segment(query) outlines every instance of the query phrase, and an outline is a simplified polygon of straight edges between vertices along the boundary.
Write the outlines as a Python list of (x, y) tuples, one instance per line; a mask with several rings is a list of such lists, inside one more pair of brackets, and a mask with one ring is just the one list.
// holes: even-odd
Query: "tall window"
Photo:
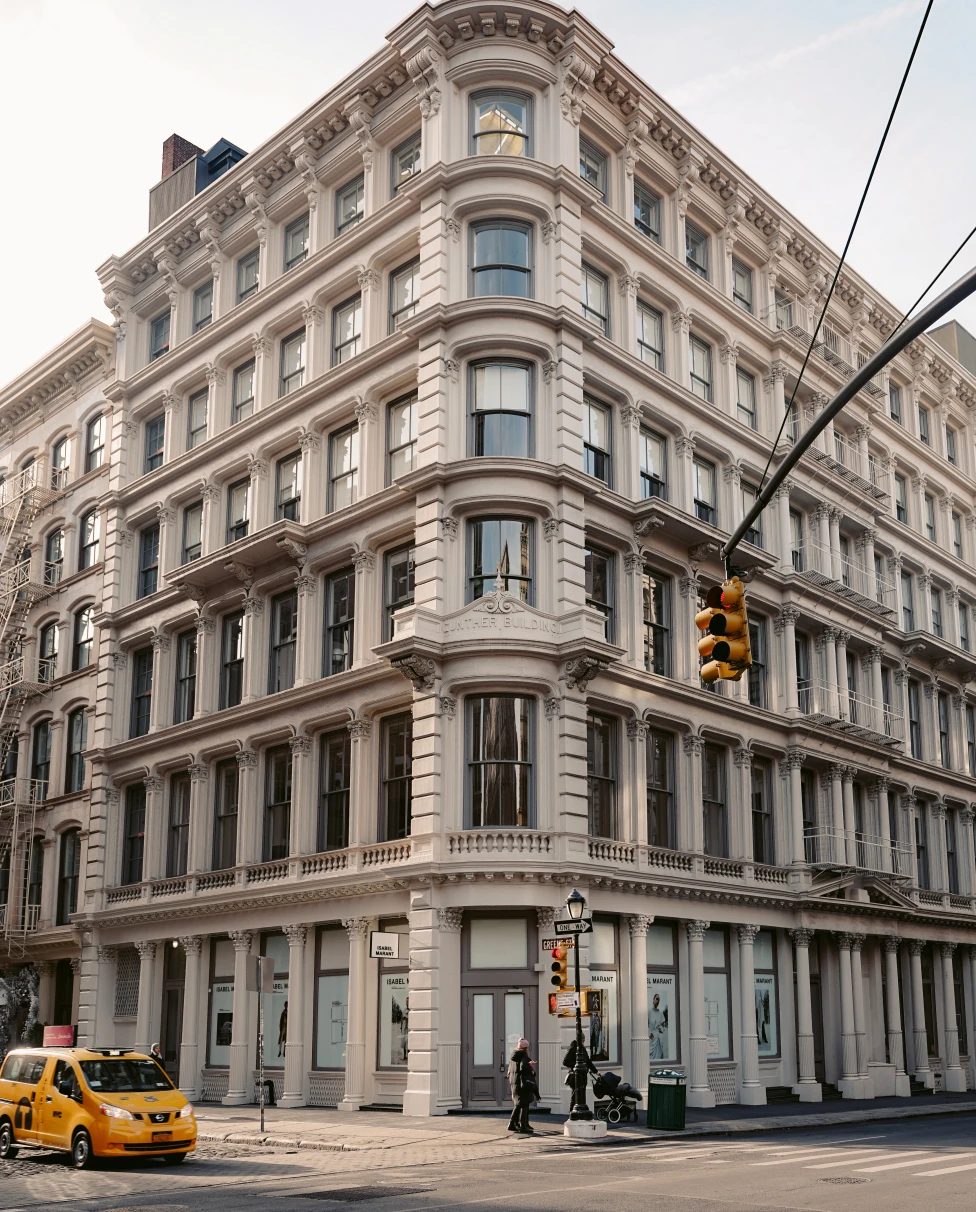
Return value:
[[(762, 526), (764, 516), (760, 513), (745, 533), (744, 540), (761, 549), (764, 545)], [(749, 484), (742, 484), (740, 489), (743, 514), (744, 518), (755, 505), (759, 496), (759, 489)]]
[(925, 537), (932, 542), (936, 542), (936, 531), (935, 508), (934, 496), (926, 492), (923, 497), (924, 511)]
[(694, 494), (694, 507), (695, 515), (698, 519), (713, 525), (716, 523), (716, 483), (715, 466), (710, 462), (696, 457), (693, 462)]
[(607, 158), (605, 154), (588, 141), (581, 137), (579, 141), (579, 174), (581, 179), (589, 184), (598, 191), (602, 199), (606, 202), (607, 196)]
[(532, 824), (533, 701), (520, 695), (470, 696), (466, 701), (468, 724), (467, 783), (471, 828), (525, 828)]
[(793, 326), (793, 304), (789, 296), (779, 290), (774, 290), (774, 301), (776, 320), (776, 327), (778, 331), (790, 330)]
[(898, 473), (895, 473), (894, 477), (895, 495), (894, 493), (895, 505), (895, 512), (896, 520), (903, 523), (908, 524), (908, 508), (907, 485), (906, 478)]
[(757, 426), (756, 383), (754, 376), (740, 369), (737, 369), (737, 414), (739, 421), (748, 427), (755, 430)]
[(83, 570), (93, 566), (100, 560), (100, 515), (96, 507), (85, 513), (80, 520), (79, 527), (79, 569)]
[(38, 663), (38, 682), (44, 684), (53, 682), (57, 676), (58, 641), (59, 637), (57, 622), (50, 622), (41, 628), (39, 636)]
[(926, 809), (923, 803), (919, 803), (915, 812), (915, 840), (917, 879), (917, 886), (922, 889), (930, 888), (927, 854), (927, 832)]
[(386, 638), (392, 640), (394, 632), (394, 621), (393, 616), (396, 611), (414, 602), (415, 569), (415, 549), (412, 544), (387, 553), (385, 560), (385, 592)]
[(381, 794), (382, 819), (381, 824), (384, 840), (391, 841), (406, 838), (410, 834), (412, 791), (412, 716), (408, 713), (385, 719), (383, 728), (384, 740), (384, 755)]
[(170, 780), (166, 859), (166, 876), (171, 877), (185, 875), (187, 870), (190, 818), (190, 778), (188, 772), (182, 772), (172, 776)]
[(414, 469), (416, 461), (416, 450), (418, 431), (418, 407), (416, 393), (393, 401), (388, 408), (388, 465), (390, 482)]
[(956, 833), (956, 814), (954, 810), (947, 809), (945, 816), (946, 857), (947, 862), (948, 890), (952, 895), (960, 892), (958, 859)]
[(660, 200), (658, 196), (641, 184), (635, 181), (634, 190), (634, 223), (636, 228), (655, 242), (661, 244), (661, 221)]
[(145, 442), (144, 469), (146, 473), (153, 471), (162, 465), (164, 452), (165, 414), (160, 414), (146, 422), (144, 433)]
[(87, 605), (82, 608), (74, 615), (72, 669), (76, 671), (87, 667), (91, 664), (93, 653), (94, 630), (93, 619), (93, 605)]
[[(795, 658), (797, 677), (797, 687), (798, 703), (801, 713), (808, 714), (813, 710), (813, 685), (810, 664), (810, 640), (808, 635), (799, 632), (795, 633)], [(847, 670), (849, 697), (855, 687), (851, 687), (850, 679), (854, 676), (854, 665), (849, 655)], [(839, 687), (838, 694), (843, 696), (844, 690)], [(850, 710), (854, 712), (854, 704), (852, 699)]]
[(255, 361), (251, 360), (235, 369), (233, 377), (231, 424), (235, 424), (253, 415), (255, 400)]
[(469, 571), (468, 582), (468, 600), (473, 601), (494, 589), (510, 593), (526, 602), (532, 603), (532, 524), (527, 519), (475, 519), (468, 524)]
[(214, 291), (212, 279), (195, 290), (193, 295), (192, 330), (195, 333), (210, 325), (213, 319), (213, 299)]
[(675, 848), (673, 744), (673, 738), (670, 734), (651, 729), (647, 736), (646, 752), (647, 782), (647, 820), (648, 842), (650, 846), (671, 849)]
[(414, 315), (418, 307), (420, 284), (419, 259), (415, 259), (391, 273), (389, 281), (390, 298), (389, 305), (390, 312), (389, 329), (391, 333), (396, 331), (400, 321)]
[(225, 709), (241, 704), (243, 693), (244, 652), (243, 641), (243, 611), (237, 611), (225, 616), (222, 621), (221, 642), (221, 665), (219, 707)]
[(584, 397), (583, 414), (583, 470), (587, 474), (610, 485), (612, 469), (611, 444), (612, 438), (612, 410), (588, 397)]
[(705, 744), (702, 755), (702, 778), (704, 833), (704, 849), (706, 854), (721, 857), (727, 857), (727, 753), (723, 747), (712, 744)]
[(900, 387), (893, 383), (889, 383), (889, 414), (891, 419), (899, 423), (902, 423), (901, 391)]
[(504, 295), (527, 298), (532, 297), (530, 229), (525, 225), (513, 222), (493, 221), (473, 227), (471, 294), (476, 297)]
[(87, 747), (87, 710), (83, 707), (75, 710), (69, 715), (67, 723), (66, 765), (65, 772), (65, 794), (71, 794), (81, 791), (85, 781), (85, 771), (84, 752)]
[(940, 762), (944, 768), (951, 768), (950, 723), (950, 711), (948, 694), (944, 692), (939, 692), (937, 698), (937, 712), (939, 736), (939, 750)]
[(970, 629), (970, 607), (968, 602), (961, 600), (958, 604), (958, 623), (959, 645), (962, 650), (967, 652), (971, 652)]
[(271, 602), (271, 638), (269, 684), (269, 695), (293, 688), (295, 682), (296, 670), (297, 626), (297, 590), (291, 590), (273, 598)]
[(712, 402), (712, 380), (711, 347), (692, 334), (689, 338), (690, 368), (690, 386), (693, 393), (708, 402)]
[(141, 598), (154, 594), (158, 587), (160, 536), (160, 526), (156, 524), (141, 531), (139, 535), (139, 559), (137, 597)]
[(610, 334), (609, 311), (609, 287), (607, 277), (584, 262), (581, 267), (581, 306), (583, 316), (599, 326), (606, 337)]
[(976, 708), (971, 704), (966, 704), (965, 710), (967, 745), (967, 766), (970, 776), (976, 776)]
[(519, 94), (493, 93), (473, 97), (472, 130), (473, 151), (478, 155), (510, 155), (526, 157), (530, 155), (529, 106), (528, 98)]
[(67, 829), (61, 836), (56, 924), (60, 926), (69, 924), (70, 916), (77, 911), (80, 870), (81, 844), (80, 829)]
[(143, 877), (143, 863), (145, 835), (146, 791), (144, 783), (133, 783), (126, 787), (123, 829), (122, 866), (121, 883), (125, 885), (139, 883)]
[(708, 237), (705, 233), (686, 220), (685, 224), (686, 248), (686, 264), (689, 269), (698, 276), (707, 281), (709, 277)]
[(86, 429), (85, 454), (85, 473), (90, 472), (103, 464), (104, 460), (106, 436), (106, 418), (104, 414), (100, 414), (88, 422)]
[(292, 783), (292, 755), (289, 747), (285, 745), (269, 749), (266, 754), (266, 777), (263, 855), (265, 861), (275, 861), (288, 858), (290, 848), (290, 826)]
[(215, 774), (215, 805), (212, 866), (215, 871), (233, 867), (236, 862), (236, 842), (237, 838), (239, 771), (236, 759), (232, 758), (217, 764)]
[(959, 559), (963, 559), (963, 536), (961, 515), (952, 511), (951, 518), (952, 546), (953, 555)]
[(914, 595), (914, 587), (912, 574), (904, 571), (901, 574), (901, 589), (903, 624), (903, 631), (910, 632), (915, 630)]
[(299, 450), (277, 461), (276, 467), (276, 488), (275, 515), (276, 519), (287, 519), (296, 522), (300, 521), (300, 513), (302, 482), (302, 457)]
[(911, 756), (918, 759), (922, 759), (922, 740), (920, 702), (920, 686), (918, 681), (910, 678), (907, 683), (907, 698), (910, 748)]
[(286, 227), (284, 235), (283, 272), (287, 272), (305, 260), (308, 256), (310, 227), (309, 215), (307, 212)]
[(149, 732), (153, 686), (153, 651), (150, 646), (136, 651), (132, 655), (132, 689), (130, 731), (130, 738), (141, 737)]
[(31, 778), (35, 785), (34, 794), (38, 801), (44, 801), (48, 796), (51, 754), (51, 721), (45, 718), (33, 726), (31, 742)]
[(202, 554), (203, 502), (198, 501), (184, 507), (183, 514), (181, 564), (186, 564), (200, 558)]
[(61, 582), (63, 571), (64, 543), (64, 530), (58, 528), (49, 533), (45, 539), (44, 554), (44, 585), (56, 585)]
[(768, 707), (767, 676), (768, 672), (767, 659), (767, 622), (763, 617), (754, 615), (749, 623), (749, 633), (752, 662), (748, 669), (748, 697), (750, 705), (762, 708)]
[(644, 662), (646, 670), (664, 676), (670, 676), (671, 668), (671, 579), (645, 565), (642, 575), (642, 593), (644, 636)]
[(947, 424), (945, 430), (946, 457), (949, 462), (954, 465), (957, 463), (957, 437), (955, 429)]
[(417, 132), (394, 149), (391, 155), (391, 171), (392, 193), (395, 195), (404, 183), (420, 172), (421, 133)]
[(335, 205), (336, 235), (341, 235), (360, 223), (365, 215), (365, 202), (364, 177), (361, 175), (337, 191)]
[(585, 597), (586, 605), (598, 611), (604, 616), (605, 637), (612, 644), (614, 633), (614, 620), (613, 583), (614, 559), (612, 553), (587, 545), (584, 552), (585, 572)]
[(332, 365), (336, 366), (349, 360), (361, 353), (362, 325), (362, 296), (358, 294), (333, 309)]
[(930, 419), (929, 410), (920, 404), (917, 411), (919, 439), (926, 445), (930, 445)]
[(51, 486), (56, 492), (64, 489), (67, 483), (69, 470), (70, 446), (68, 438), (64, 437), (55, 443), (51, 452)]
[(329, 507), (333, 512), (355, 503), (358, 497), (359, 432), (357, 424), (330, 435), (329, 448)]
[(616, 838), (616, 791), (617, 787), (616, 720), (610, 717), (591, 714), (587, 717), (588, 828), (590, 836), (604, 838)]
[(349, 818), (351, 775), (351, 741), (348, 730), (324, 735), (321, 740), (320, 759), (320, 795), (317, 828), (317, 848), (318, 852), (346, 848), (349, 843)]
[(732, 262), (732, 292), (733, 300), (740, 308), (752, 315), (754, 311), (753, 276), (752, 271), (747, 265), (733, 257)]
[(638, 354), (642, 361), (660, 371), (664, 371), (663, 317), (659, 311), (638, 300), (637, 305), (637, 342)]
[(304, 382), (305, 364), (306, 330), (303, 328), (282, 340), (280, 353), (279, 398), (301, 388)]
[(169, 352), (170, 344), (170, 314), (168, 310), (150, 321), (149, 361), (152, 362)]
[(237, 302), (241, 303), (259, 290), (259, 270), (260, 258), (259, 249), (255, 249), (239, 259), (237, 263), (236, 286)]
[(188, 401), (187, 424), (187, 438), (186, 447), (189, 451), (202, 444), (207, 439), (209, 391), (205, 389), (191, 395)]
[(189, 630), (180, 634), (177, 639), (176, 660), (176, 681), (174, 701), (174, 723), (178, 724), (192, 720), (195, 710), (195, 688), (197, 668), (197, 635), (195, 630)]
[(329, 676), (352, 668), (353, 654), (355, 601), (355, 569), (347, 568), (328, 576), (326, 583), (325, 639), (323, 658), (323, 676)]
[(227, 501), (227, 542), (232, 543), (248, 535), (249, 526), (250, 479), (244, 479), (231, 484), (228, 488)]
[(667, 449), (666, 440), (659, 435), (642, 428), (638, 439), (640, 458), (641, 492), (642, 499), (654, 498), (667, 499)]
[(770, 768), (767, 761), (753, 758), (751, 779), (753, 858), (757, 863), (770, 864), (774, 862), (770, 780)]
[(527, 365), (515, 363), (492, 362), (471, 366), (472, 452), (474, 456), (528, 457), (531, 453), (531, 371)]
[(930, 589), (931, 613), (932, 619), (931, 626), (933, 635), (941, 638), (943, 634), (942, 597), (942, 591), (933, 585)]

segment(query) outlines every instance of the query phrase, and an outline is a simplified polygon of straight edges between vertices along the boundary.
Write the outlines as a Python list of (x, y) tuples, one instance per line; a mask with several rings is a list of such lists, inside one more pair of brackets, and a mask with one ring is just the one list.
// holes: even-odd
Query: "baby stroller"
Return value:
[(596, 1103), (594, 1110), (597, 1118), (612, 1124), (637, 1120), (637, 1102), (642, 1101), (642, 1094), (628, 1083), (622, 1081), (618, 1075), (608, 1072), (604, 1072), (593, 1078), (593, 1090), (596, 1098), (609, 1100), (602, 1103)]

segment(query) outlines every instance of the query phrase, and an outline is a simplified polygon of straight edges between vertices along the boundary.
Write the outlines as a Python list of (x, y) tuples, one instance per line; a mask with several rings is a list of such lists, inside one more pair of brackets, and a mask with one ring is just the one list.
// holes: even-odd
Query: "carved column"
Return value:
[(843, 515), (839, 509), (831, 508), (828, 514), (830, 546), (830, 574), (834, 581), (841, 582), (843, 578), (842, 560), (840, 550), (840, 540), (839, 523)]
[(631, 947), (631, 1083), (637, 1089), (643, 1089), (649, 1073), (649, 1033), (647, 979), (647, 938), (648, 930), (654, 919), (649, 915), (631, 915), (628, 919)]
[(850, 639), (850, 633), (843, 630), (836, 631), (837, 683), (838, 717), (842, 719), (847, 719), (850, 713), (849, 706), (849, 691), (847, 669), (847, 646)]
[(794, 943), (794, 962), (796, 979), (798, 1082), (793, 1091), (799, 1094), (801, 1102), (820, 1102), (822, 1097), (821, 1084), (816, 1080), (809, 956), (809, 948), (814, 933), (806, 929), (795, 929), (790, 932)]
[(688, 789), (687, 810), (679, 816), (678, 839), (679, 847), (701, 853), (704, 848), (704, 834), (701, 761), (703, 748), (703, 740), (695, 734), (683, 737), (683, 750), (686, 757), (686, 779), (685, 784)]
[(238, 865), (260, 861), (263, 842), (262, 819), (258, 773), (258, 753), (246, 748), (236, 755), (239, 772), (238, 803), (238, 821), (236, 855)]
[(289, 851), (291, 856), (316, 853), (317, 845), (317, 800), (314, 775), (313, 744), (312, 739), (304, 734), (290, 738), (288, 743), (292, 754), (292, 788), (291, 833)]
[(385, 614), (380, 624), (381, 634), (371, 633), (365, 621), (382, 615), (382, 603), (375, 600), (377, 588), (382, 594), (382, 585), (376, 584), (382, 579), (374, 575), (376, 557), (371, 551), (359, 551), (353, 558), (355, 573), (355, 597), (357, 621), (353, 637), (353, 667), (358, 668), (371, 659), (371, 648), (377, 643), (388, 641), (391, 637), (385, 629), (386, 621)]
[(179, 1089), (191, 1102), (201, 1096), (198, 1034), (200, 1014), (200, 963), (202, 940), (201, 936), (185, 936), (178, 939), (185, 953), (185, 977), (182, 1007), (182, 1025), (179, 1074)]
[(235, 956), (234, 971), (234, 986), (232, 1006), (232, 1029), (230, 1051), (228, 1090), (222, 1101), (225, 1106), (243, 1105), (252, 1101), (252, 1093), (248, 1079), (248, 1057), (250, 1044), (249, 1021), (250, 995), (247, 989), (247, 963), (253, 937), (248, 931), (232, 931), (229, 936), (233, 944)]
[(888, 1026), (887, 1041), (888, 1062), (894, 1065), (896, 1070), (896, 1097), (910, 1097), (910, 1084), (905, 1069), (901, 1002), (900, 993), (898, 954), (901, 940), (895, 936), (889, 936), (884, 939), (884, 950), (887, 1022)]
[(703, 958), (703, 936), (711, 923), (705, 921), (693, 920), (684, 922), (688, 941), (689, 1033), (690, 1058), (688, 1067), (689, 1083), (687, 1102), (689, 1106), (710, 1107), (715, 1105), (715, 1095), (709, 1088), (707, 1062), (707, 1027), (705, 1009)]
[(144, 823), (143, 880), (158, 879), (164, 874), (166, 859), (166, 824), (164, 798), (165, 782), (159, 775), (150, 775), (143, 780), (146, 791), (146, 798)]
[(884, 871), (890, 872), (895, 870), (894, 859), (891, 842), (888, 798), (889, 794), (890, 782), (886, 777), (879, 777), (873, 785), (872, 792), (876, 807), (878, 830), (878, 835), (881, 840), (881, 866)]
[(852, 866), (858, 866), (858, 861), (855, 814), (853, 787), (853, 779), (857, 772), (855, 767), (844, 766), (842, 775), (843, 785), (843, 798), (844, 828), (846, 844), (845, 848), (847, 863)]
[(318, 578), (300, 569), (296, 581), (297, 603), (297, 628), (298, 642), (295, 686), (306, 685), (319, 679), (322, 675), (323, 661), (322, 651), (323, 617), (317, 606), (317, 594)]
[(877, 531), (872, 528), (865, 528), (855, 542), (856, 551), (860, 554), (862, 567), (864, 571), (864, 581), (868, 596), (874, 600), (881, 601), (877, 581), (875, 563), (875, 542)]
[(678, 585), (680, 598), (677, 622), (676, 651), (675, 653), (679, 676), (686, 682), (700, 686), (699, 660), (696, 645), (699, 634), (695, 626), (694, 620), (697, 609), (699, 586), (696, 577), (687, 575), (678, 578)]
[(749, 860), (755, 859), (751, 823), (752, 771), (753, 753), (747, 748), (741, 747), (735, 749), (733, 755), (737, 786), (734, 790), (733, 801), (736, 810), (735, 814), (734, 829), (730, 831), (730, 854)]
[(924, 999), (921, 966), (921, 954), (925, 944), (922, 940), (909, 940), (912, 1009), (914, 1044), (915, 1076), (917, 1081), (922, 1081), (929, 1088), (934, 1087), (934, 1078), (929, 1066), (927, 1032), (925, 1024)]
[(216, 628), (215, 620), (210, 615), (202, 615), (196, 619), (197, 651), (196, 665), (197, 673), (194, 697), (194, 718), (201, 718), (215, 711), (217, 706), (217, 693), (219, 680), (218, 642), (215, 634)]
[(854, 1017), (857, 1069), (860, 1086), (859, 1097), (873, 1097), (873, 1085), (868, 1076), (867, 1061), (867, 1025), (865, 1007), (861, 953), (866, 936), (854, 933), (851, 937), (851, 971)]
[(850, 934), (837, 934), (840, 980), (842, 1049), (842, 1078), (839, 1087), (846, 1097), (856, 1097), (857, 1075), (857, 1054), (852, 977), (851, 952), (852, 939)]
[(198, 762), (190, 765), (189, 769), (190, 781), (190, 819), (189, 848), (187, 870), (190, 874), (206, 871), (210, 869), (210, 848), (212, 815), (210, 811), (209, 794), (209, 766), (205, 763)]
[[(444, 1112), (461, 1107), (461, 1017), (462, 1013), (461, 988), (461, 936), (464, 911), (460, 908), (446, 907), (437, 910), (437, 924), (439, 936), (439, 956), (437, 1030), (437, 1111)], [(539, 1022), (549, 1017), (540, 987)], [(540, 1040), (539, 1063), (543, 1063), (542, 1044)], [(540, 1094), (545, 1090), (540, 1080)]]
[[(369, 785), (372, 748), (370, 741), (372, 730), (372, 721), (368, 719), (357, 719), (350, 722), (347, 726), (351, 739), (351, 786), (364, 787)], [(365, 820), (354, 799), (350, 804), (349, 835), (349, 845), (353, 846), (376, 840), (375, 811)]]
[(740, 1010), (740, 1069), (741, 1081), (739, 1093), (739, 1102), (745, 1105), (764, 1105), (766, 1101), (766, 1092), (759, 1079), (758, 1042), (756, 1027), (756, 1010), (754, 956), (754, 943), (759, 927), (752, 925), (740, 925), (738, 929), (739, 954)]
[[(675, 441), (675, 450), (677, 466), (677, 474), (678, 488), (676, 504), (683, 510), (689, 514), (693, 513), (693, 499), (694, 495), (693, 480), (693, 461), (695, 450), (695, 441), (689, 437), (679, 436)], [(681, 347), (687, 350), (687, 337)], [(687, 362), (687, 351), (684, 358)], [(679, 381), (687, 383), (687, 379)]]
[(829, 715), (836, 718), (838, 714), (838, 690), (836, 682), (837, 664), (836, 647), (837, 629), (828, 626), (817, 638), (816, 645), (821, 657), (824, 674), (824, 705)]
[(785, 481), (775, 493), (773, 499), (775, 503), (779, 541), (779, 552), (782, 572), (787, 575), (791, 574), (794, 570), (793, 566), (790, 521), (790, 493), (791, 485), (789, 481)]
[(943, 987), (944, 1032), (945, 1046), (944, 1085), (948, 1092), (964, 1092), (966, 1088), (966, 1075), (960, 1064), (959, 1038), (953, 969), (953, 955), (956, 948), (956, 943), (942, 943), (941, 948)]
[(289, 946), (288, 991), (284, 1078), (284, 1091), (279, 1104), (284, 1107), (305, 1106), (304, 1083), (305, 1066), (304, 1059), (305, 959), (306, 925), (285, 925), (284, 930)]
[(785, 715), (796, 718), (800, 713), (797, 680), (796, 645), (795, 625), (799, 617), (798, 609), (794, 606), (788, 605), (782, 608), (776, 622), (776, 630), (782, 635), (783, 664), (785, 683), (783, 687), (783, 700), (785, 704)]
[(152, 1022), (153, 996), (156, 944), (151, 941), (140, 941), (135, 943), (140, 962), (137, 1016), (135, 1035), (135, 1050), (144, 1054), (148, 1053), (152, 1044), (151, 1033), (153, 1029)]
[(801, 749), (791, 748), (785, 756), (785, 763), (789, 771), (790, 781), (790, 807), (792, 864), (805, 866), (806, 860), (802, 803), (802, 767), (805, 755)]
[(833, 576), (829, 525), (830, 509), (828, 505), (822, 503), (817, 506), (814, 516), (814, 522), (816, 529), (816, 539), (815, 550), (812, 554), (812, 566), (818, 571), (827, 576)]
[(344, 1099), (337, 1105), (340, 1111), (357, 1111), (365, 1100), (366, 1001), (367, 943), (369, 920), (365, 918), (344, 919), (350, 942), (345, 1084)]
[(250, 592), (244, 600), (243, 637), (244, 669), (242, 702), (247, 703), (256, 701), (266, 696), (268, 689), (268, 648), (265, 621), (265, 604), (262, 598), (251, 597)]

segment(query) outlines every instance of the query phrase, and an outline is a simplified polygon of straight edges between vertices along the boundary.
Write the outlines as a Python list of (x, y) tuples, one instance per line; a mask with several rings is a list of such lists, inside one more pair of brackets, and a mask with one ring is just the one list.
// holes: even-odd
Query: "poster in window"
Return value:
[(285, 1049), (287, 1033), (288, 1001), (288, 978), (274, 979), (272, 992), (262, 994), (264, 1021), (264, 1067), (269, 1068), (283, 1068), (285, 1061)]
[(383, 973), (381, 977), (380, 998), (380, 1056), (379, 1063), (381, 1067), (406, 1067), (408, 1054), (408, 1011), (407, 1002), (409, 987), (408, 974)]
[(756, 1025), (759, 1056), (775, 1056), (778, 1052), (775, 976), (771, 973), (755, 974), (755, 995)]
[(229, 1067), (233, 1017), (233, 982), (222, 982), (211, 987), (211, 1007), (209, 1065), (215, 1067)]
[(348, 974), (343, 974), (319, 976), (317, 991), (317, 1009), (316, 1066), (320, 1068), (344, 1069), (348, 1008)]
[(595, 1062), (603, 1061), (613, 1064), (618, 1062), (617, 1048), (618, 1026), (617, 985), (617, 973), (613, 971), (590, 971), (590, 986), (602, 993), (602, 1013), (590, 1015), (590, 1033), (589, 1048), (591, 1059)]
[(649, 1059), (656, 1062), (677, 1060), (675, 1011), (676, 1003), (676, 977), (674, 973), (647, 973)]
[(711, 973), (705, 972), (704, 977), (705, 1010), (706, 1020), (706, 1053), (711, 1059), (726, 1059), (730, 1058), (729, 1037), (727, 974), (723, 973)]

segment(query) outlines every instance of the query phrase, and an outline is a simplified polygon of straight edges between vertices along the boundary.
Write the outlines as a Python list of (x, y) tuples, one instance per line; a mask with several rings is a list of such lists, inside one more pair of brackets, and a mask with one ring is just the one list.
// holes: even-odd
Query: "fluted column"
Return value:
[(929, 1066), (927, 1032), (925, 1022), (923, 986), (921, 967), (921, 953), (925, 945), (923, 940), (909, 940), (914, 1047), (915, 1073), (916, 1080), (921, 1081), (929, 1088), (934, 1087), (934, 1077)]
[(837, 934), (837, 939), (839, 962), (841, 1010), (842, 1057), (842, 1076), (839, 1086), (845, 1097), (856, 1097), (857, 1075), (857, 1054), (852, 977), (851, 954), (852, 940), (850, 934)]
[(343, 921), (350, 939), (345, 1085), (344, 1097), (337, 1107), (341, 1111), (357, 1111), (365, 1100), (366, 1001), (367, 943), (369, 920), (365, 918), (352, 918)]
[(688, 945), (689, 1029), (689, 1041), (690, 1055), (688, 1068), (689, 1080), (687, 1102), (689, 1106), (710, 1107), (715, 1105), (715, 1097), (708, 1084), (707, 1054), (707, 1027), (705, 1009), (703, 958), (703, 937), (710, 924), (704, 920), (685, 921)]
[(745, 1105), (764, 1105), (766, 1101), (766, 1092), (759, 1079), (758, 1041), (756, 1027), (755, 977), (754, 960), (754, 943), (759, 927), (751, 925), (738, 926), (740, 999), (740, 1078), (739, 1102)]
[(192, 1101), (200, 1097), (199, 1039), (200, 963), (202, 940), (201, 936), (185, 936), (178, 939), (185, 953), (185, 975), (182, 1008), (182, 1024), (179, 1073), (179, 1090)]
[(795, 625), (799, 617), (799, 610), (794, 606), (788, 605), (783, 607), (776, 621), (776, 630), (782, 635), (783, 655), (783, 663), (785, 682), (783, 700), (785, 704), (785, 714), (794, 717), (799, 716), (799, 706), (797, 680), (796, 647)]
[(631, 944), (631, 1083), (637, 1089), (643, 1089), (648, 1076), (649, 1066), (649, 1041), (647, 979), (647, 932), (654, 919), (648, 915), (632, 915), (628, 918)]
[(889, 936), (884, 939), (884, 951), (887, 1019), (888, 1028), (887, 1037), (888, 1063), (894, 1065), (896, 1072), (896, 1097), (910, 1097), (910, 1083), (905, 1071), (904, 1050), (898, 957), (900, 940), (897, 936)]
[(249, 1032), (249, 993), (247, 989), (247, 963), (253, 937), (248, 931), (232, 931), (229, 936), (234, 948), (234, 986), (232, 1006), (232, 1030), (230, 1052), (228, 1090), (222, 1101), (224, 1105), (243, 1105), (252, 1101), (252, 1093), (249, 1087), (247, 1070), (250, 1039)]
[(151, 1044), (153, 993), (156, 950), (155, 941), (139, 941), (135, 945), (140, 961), (137, 1017), (135, 1033), (135, 1050), (144, 1054), (149, 1052)]
[(307, 929), (305, 925), (285, 925), (284, 930), (289, 946), (288, 993), (288, 1013), (286, 1029), (284, 1091), (279, 1104), (284, 1107), (305, 1106), (304, 1083), (305, 1066), (304, 1062), (305, 952)]
[(809, 947), (813, 937), (813, 931), (800, 928), (790, 931), (794, 944), (794, 964), (796, 981), (798, 1082), (793, 1088), (794, 1093), (799, 1094), (801, 1102), (820, 1102), (822, 1098), (822, 1088), (816, 1078), (809, 954)]
[(869, 1098), (874, 1097), (873, 1084), (868, 1075), (867, 1062), (867, 1025), (864, 996), (863, 975), (861, 961), (861, 952), (866, 937), (862, 934), (852, 934), (851, 939), (851, 974), (853, 1001), (857, 1068), (860, 1087), (858, 1097)]
[(954, 980), (953, 975), (953, 955), (957, 944), (949, 942), (941, 945), (943, 985), (944, 1033), (945, 1044), (944, 1071), (944, 1088), (950, 1092), (964, 1092), (966, 1088), (966, 1075), (960, 1064), (960, 1055)]

